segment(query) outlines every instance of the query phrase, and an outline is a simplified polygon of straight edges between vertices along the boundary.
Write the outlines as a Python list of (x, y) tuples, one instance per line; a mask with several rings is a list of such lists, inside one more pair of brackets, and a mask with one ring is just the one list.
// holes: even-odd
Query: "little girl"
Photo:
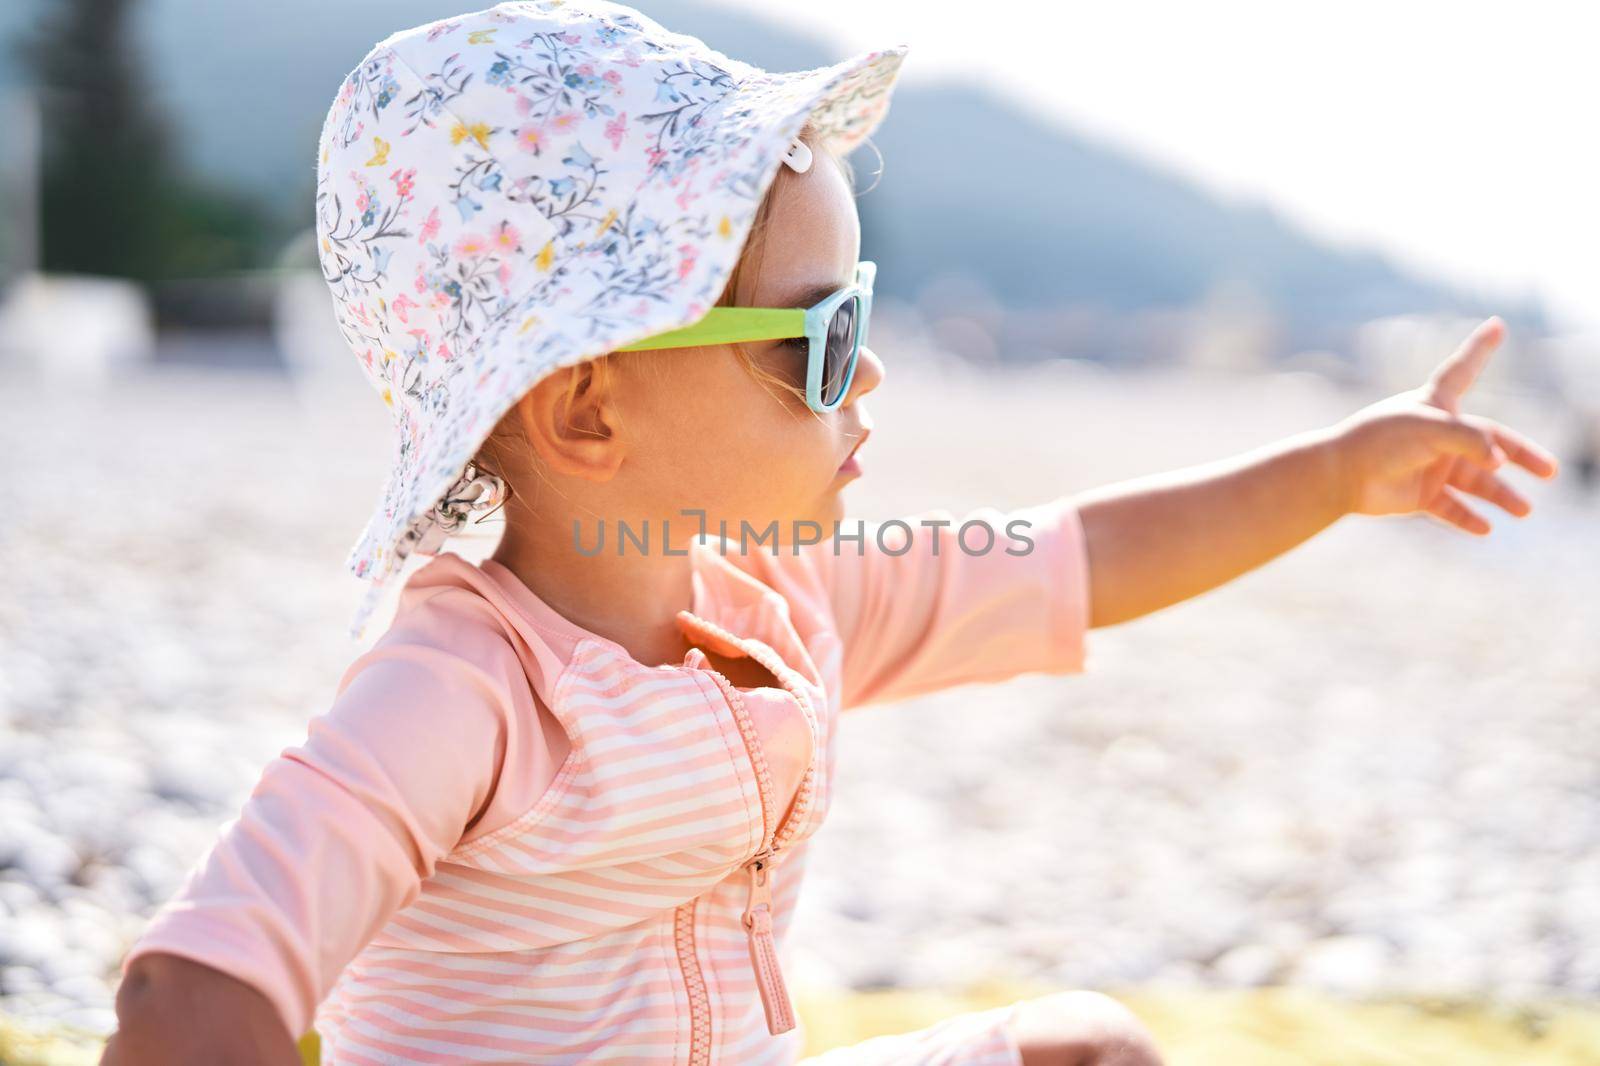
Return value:
[[(381, 587), (412, 554), (434, 557), (404, 580), (390, 627), (351, 666), (306, 740), (271, 762), (240, 814), (128, 956), (107, 1063), (298, 1062), (295, 1039), (315, 1024), (324, 1062), (795, 1063), (804, 1039), (785, 983), (786, 939), (813, 835), (832, 804), (837, 721), (844, 710), (964, 684), (1084, 669), (1086, 630), (1137, 617), (1214, 587), (1285, 551), (1347, 514), (1431, 513), (1473, 533), (1488, 529), (1449, 489), (1477, 495), (1522, 516), (1529, 506), (1492, 472), (1506, 459), (1550, 478), (1554, 459), (1508, 428), (1457, 409), (1504, 330), (1491, 318), (1420, 388), (1227, 464), (1004, 512), (936, 510), (871, 525), (842, 521), (841, 489), (863, 472), (858, 450), (872, 430), (864, 400), (885, 378), (867, 339), (875, 267), (864, 260), (846, 155), (882, 121), (905, 46), (790, 75), (761, 71), (605, 0), (529, 0), (427, 24), (385, 38), (344, 81), (321, 132), (316, 235), (339, 326), (397, 420), (394, 472), (348, 564), (373, 583), (355, 622), (358, 635)], [(1031, 999), (824, 1053), (815, 1063), (1149, 1064), (1161, 1061), (1147, 1030), (1111, 998), (1080, 990)], [(480, 565), (440, 547), (474, 510), (505, 508), (505, 534)]]

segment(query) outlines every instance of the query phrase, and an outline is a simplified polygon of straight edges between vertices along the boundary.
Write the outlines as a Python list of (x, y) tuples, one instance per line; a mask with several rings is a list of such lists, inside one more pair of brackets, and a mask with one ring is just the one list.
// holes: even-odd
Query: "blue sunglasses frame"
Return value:
[[(661, 333), (615, 349), (619, 351), (652, 350), (775, 339), (808, 338), (806, 393), (808, 407), (821, 414), (837, 409), (850, 391), (862, 347), (867, 341), (877, 263), (865, 260), (858, 262), (854, 281), (807, 308), (714, 307), (701, 319), (686, 327)], [(839, 390), (831, 403), (824, 402), (823, 389), (831, 322), (840, 307), (853, 297), (859, 300), (851, 345)]]

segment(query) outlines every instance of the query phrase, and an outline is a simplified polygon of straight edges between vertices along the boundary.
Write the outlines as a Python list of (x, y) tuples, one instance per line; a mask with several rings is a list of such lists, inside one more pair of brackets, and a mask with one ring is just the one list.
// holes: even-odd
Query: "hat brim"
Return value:
[[(597, 239), (567, 254), (507, 307), (474, 344), (504, 347), (481, 374), (457, 373), (437, 405), (459, 407), (461, 394), (482, 391), (503, 398), (503, 404), (464, 406), (485, 413), (474, 426), (446, 416), (428, 420), (412, 439), (397, 438), (390, 474), (380, 495), (380, 504), (347, 556), (346, 569), (375, 583), (352, 624), (352, 634), (360, 634), (379, 587), (405, 563), (396, 550), (408, 529), (428, 514), (465, 469), (502, 415), (544, 376), (652, 335), (692, 324), (704, 315), (726, 286), (748, 237), (759, 203), (773, 180), (789, 143), (810, 118), (823, 142), (841, 157), (856, 148), (882, 123), (908, 47), (903, 44), (860, 53), (836, 64), (804, 71), (775, 73), (752, 69), (709, 115), (706, 135), (744, 138), (718, 164), (730, 176), (728, 187), (710, 194), (725, 196), (727, 209), (690, 268), (645, 300), (618, 290), (604, 266), (606, 243)], [(581, 319), (565, 311), (583, 307)], [(671, 187), (663, 183), (661, 193), (673, 196)]]

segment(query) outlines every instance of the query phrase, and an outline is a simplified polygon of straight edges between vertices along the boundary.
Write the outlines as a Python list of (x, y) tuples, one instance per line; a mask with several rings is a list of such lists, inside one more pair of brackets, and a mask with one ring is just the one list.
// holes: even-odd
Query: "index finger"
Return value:
[(1491, 316), (1478, 326), (1466, 339), (1430, 376), (1427, 391), (1432, 400), (1452, 413), (1456, 413), (1460, 399), (1476, 380), (1489, 357), (1504, 337), (1505, 323), (1497, 316)]

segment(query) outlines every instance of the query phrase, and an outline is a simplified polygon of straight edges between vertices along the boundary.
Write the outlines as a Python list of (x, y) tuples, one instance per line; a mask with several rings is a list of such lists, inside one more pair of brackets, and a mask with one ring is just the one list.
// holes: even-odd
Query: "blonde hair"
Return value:
[[(797, 178), (787, 167), (780, 165), (756, 210), (745, 244), (724, 288), (714, 306), (734, 306), (737, 292), (750, 290), (759, 274), (767, 241), (770, 214), (777, 190)], [(512, 453), (534, 458), (533, 467), (542, 479), (545, 475), (525, 435), (518, 413), (520, 398), (497, 423), (471, 463), (479, 473), (494, 474), (506, 484), (506, 503), (515, 495), (515, 488), (503, 472), (511, 466), (504, 461)], [(618, 373), (657, 370), (663, 365), (651, 350), (605, 353), (583, 363), (591, 369), (589, 387), (603, 396), (609, 392)], [(804, 403), (805, 389), (773, 374), (758, 364), (742, 343), (730, 344), (745, 369), (764, 384), (789, 392)], [(838, 166), (853, 190), (856, 177), (847, 159), (836, 155), (820, 140), (814, 122), (808, 119), (797, 135), (819, 158), (826, 158)], [(570, 411), (582, 381), (579, 375), (570, 376), (565, 401)], [(748, 273), (752, 285), (743, 284)], [(627, 359), (626, 372), (619, 364)]]

